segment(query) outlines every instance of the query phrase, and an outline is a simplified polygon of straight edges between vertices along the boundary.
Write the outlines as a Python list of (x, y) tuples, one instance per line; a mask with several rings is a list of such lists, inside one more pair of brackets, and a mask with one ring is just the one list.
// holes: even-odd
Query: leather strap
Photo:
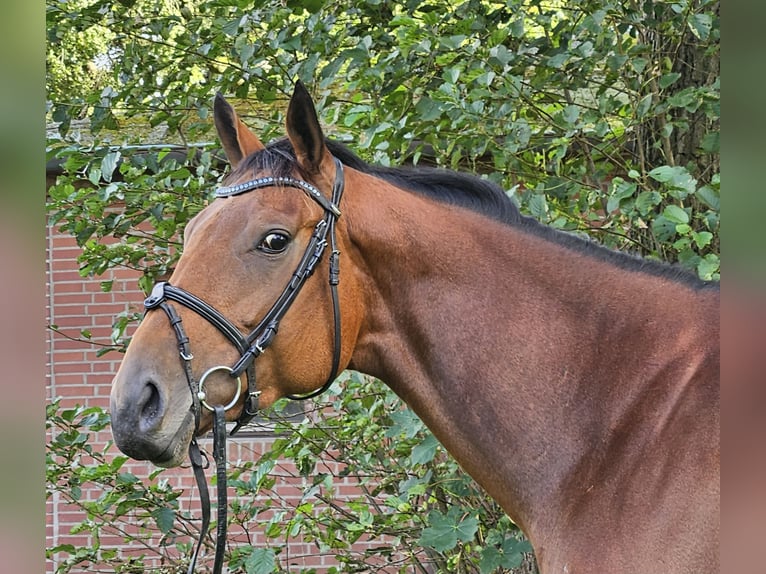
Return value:
[(214, 408), (214, 423), (213, 446), (214, 458), (216, 466), (217, 510), (216, 545), (213, 574), (221, 574), (224, 559), (227, 528), (227, 489), (225, 412), (223, 407), (219, 405)]
[[(213, 416), (214, 420), (213, 435), (213, 455), (216, 467), (217, 511), (217, 518), (215, 552), (213, 574), (221, 574), (225, 553), (227, 526), (227, 498), (226, 445), (225, 412), (223, 407), (219, 405), (214, 407)], [(195, 437), (191, 441), (189, 449), (189, 456), (200, 496), (201, 502), (202, 521), (199, 538), (188, 567), (187, 574), (193, 574), (204, 540), (210, 528), (211, 510), (209, 492), (204, 470), (208, 466)]]
[(187, 574), (193, 574), (200, 551), (205, 537), (209, 529), (210, 523), (210, 502), (208, 489), (204, 469), (208, 466), (203, 461), (203, 456), (199, 448), (196, 437), (192, 439), (189, 448), (189, 456), (197, 485), (200, 494), (202, 518), (200, 533), (196, 546), (191, 557), (189, 565), (187, 570)]
[[(329, 261), (329, 282), (331, 290), (334, 324), (334, 349), (331, 369), (327, 380), (318, 390), (302, 395), (291, 394), (286, 396), (293, 400), (305, 400), (318, 396), (327, 390), (338, 375), (340, 361), (341, 341), (341, 320), (338, 293), (338, 286), (340, 279), (340, 252), (338, 248), (335, 228), (338, 218), (330, 218), (329, 225), (329, 232), (331, 251)], [(345, 180), (342, 165), (338, 159), (334, 157), (336, 165), (336, 175), (332, 192), (332, 202), (339, 204), (345, 185)]]

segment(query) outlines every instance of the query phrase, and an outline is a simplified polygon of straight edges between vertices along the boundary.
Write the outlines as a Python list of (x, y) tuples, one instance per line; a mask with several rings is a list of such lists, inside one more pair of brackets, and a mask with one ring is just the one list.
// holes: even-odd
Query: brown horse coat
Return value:
[[(308, 92), (299, 84), (288, 109), (287, 134), (279, 153), (295, 158), (288, 168), (327, 194), (335, 177), (332, 153), (344, 160), (346, 181), (338, 229), (341, 256), (342, 366), (377, 376), (406, 401), (461, 464), (523, 529), (532, 543), (542, 573), (701, 574), (719, 571), (719, 289), (671, 268), (616, 253), (548, 229), (519, 215), (499, 196), (494, 200), (510, 213), (501, 218), (454, 195), (445, 199), (437, 188), (463, 186), (479, 196), (487, 184), (462, 176), (371, 168), (324, 139)], [(188, 226), (184, 253), (170, 281), (208, 301), (246, 332), (265, 311), (288, 280), (321, 210), (298, 190), (275, 187), (213, 202)], [(115, 441), (127, 454), (166, 465), (179, 464), (192, 434), (210, 429), (209, 415), (196, 430), (188, 413), (190, 398), (166, 316), (149, 313), (136, 333), (113, 385), (112, 410)], [(262, 406), (286, 394), (307, 392), (319, 387), (328, 373), (332, 351), (331, 315), (327, 283), (313, 276), (284, 319), (272, 346), (256, 362)], [(216, 106), (216, 126), (234, 170), (228, 181), (233, 184), (269, 174), (267, 167), (278, 163), (230, 109), (221, 99)], [(200, 317), (180, 309), (194, 349), (196, 371), (236, 361), (236, 351)], [(265, 255), (253, 247), (272, 230), (283, 230), (292, 243), (283, 253)], [(209, 401), (229, 402), (231, 384), (223, 374), (208, 389)], [(326, 260), (316, 274), (326, 277)]]

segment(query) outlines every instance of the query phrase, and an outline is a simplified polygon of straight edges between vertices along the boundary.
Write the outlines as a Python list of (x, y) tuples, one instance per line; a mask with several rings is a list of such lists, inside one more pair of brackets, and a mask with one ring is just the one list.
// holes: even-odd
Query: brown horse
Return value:
[[(206, 408), (200, 409), (195, 392), (205, 404), (225, 405), (227, 419), (248, 419), (258, 401), (264, 408), (282, 396), (315, 392), (340, 368), (354, 369), (382, 379), (415, 411), (464, 468), (499, 503), (531, 540), (542, 573), (710, 573), (719, 571), (719, 288), (672, 267), (617, 253), (523, 217), (501, 189), (484, 180), (443, 170), (368, 166), (341, 145), (324, 139), (309, 92), (298, 84), (287, 112), (287, 138), (264, 147), (220, 96), (216, 99), (215, 122), (232, 169), (227, 188), (186, 227), (184, 252), (170, 280), (146, 307), (153, 309), (162, 301), (176, 311), (149, 312), (136, 332), (114, 382), (111, 398), (112, 427), (117, 446), (130, 456), (168, 466), (180, 464), (192, 437), (211, 430), (213, 418)], [(273, 311), (284, 297), (290, 298), (286, 310)], [(329, 241), (334, 252), (326, 257), (320, 248)]]

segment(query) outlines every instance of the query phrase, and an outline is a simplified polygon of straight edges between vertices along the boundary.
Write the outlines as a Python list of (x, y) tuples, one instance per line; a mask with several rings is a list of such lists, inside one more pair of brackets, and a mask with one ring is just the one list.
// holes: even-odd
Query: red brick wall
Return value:
[[(98, 358), (99, 343), (109, 344), (114, 316), (127, 309), (140, 311), (143, 295), (137, 288), (137, 273), (129, 270), (117, 270), (98, 278), (82, 278), (78, 272), (77, 256), (81, 252), (73, 239), (50, 228), (47, 235), (47, 305), (48, 323), (56, 326), (62, 333), (48, 330), (47, 400), (61, 398), (62, 409), (78, 405), (108, 407), (110, 382), (119, 365), (121, 354), (112, 351)], [(85, 534), (70, 534), (71, 527), (86, 518), (83, 511), (61, 500), (60, 496), (53, 495), (46, 504), (46, 548), (65, 543), (90, 547), (92, 542)], [(299, 567), (317, 566), (319, 573), (338, 563), (332, 555), (321, 555), (315, 547), (296, 540), (280, 558), (284, 564)], [(268, 448), (268, 436), (230, 440), (229, 459), (233, 461), (251, 459)], [(162, 478), (186, 490), (180, 504), (185, 508), (198, 509), (197, 493), (190, 470), (183, 468), (163, 473)], [(288, 463), (274, 470), (280, 477), (274, 493), (280, 497), (300, 497), (302, 480)], [(125, 557), (146, 552), (140, 544), (125, 546), (120, 535), (101, 539), (101, 547), (112, 546), (119, 548)], [(150, 465), (131, 462), (129, 470), (144, 480), (155, 469)], [(249, 529), (255, 545), (263, 543), (263, 537), (256, 523)], [(106, 430), (97, 436), (95, 448), (100, 449), (112, 438)], [(90, 330), (93, 344), (72, 340), (66, 337), (79, 338), (82, 330)], [(47, 562), (46, 573), (53, 573), (61, 557), (55, 556)], [(105, 280), (114, 280), (112, 292), (102, 292), (100, 283)], [(338, 486), (338, 491), (353, 495), (355, 491), (353, 483)], [(83, 497), (93, 501), (101, 492), (84, 490)], [(231, 541), (244, 540), (241, 530), (232, 534)], [(91, 566), (80, 571), (98, 571), (97, 567)]]

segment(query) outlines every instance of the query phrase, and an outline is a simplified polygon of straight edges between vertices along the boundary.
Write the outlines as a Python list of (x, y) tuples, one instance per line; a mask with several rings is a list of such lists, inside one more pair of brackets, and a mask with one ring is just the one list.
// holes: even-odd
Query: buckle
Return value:
[(165, 299), (165, 295), (164, 290), (168, 282), (159, 282), (154, 285), (150, 294), (144, 301), (144, 307), (147, 309), (151, 309), (155, 308)]

